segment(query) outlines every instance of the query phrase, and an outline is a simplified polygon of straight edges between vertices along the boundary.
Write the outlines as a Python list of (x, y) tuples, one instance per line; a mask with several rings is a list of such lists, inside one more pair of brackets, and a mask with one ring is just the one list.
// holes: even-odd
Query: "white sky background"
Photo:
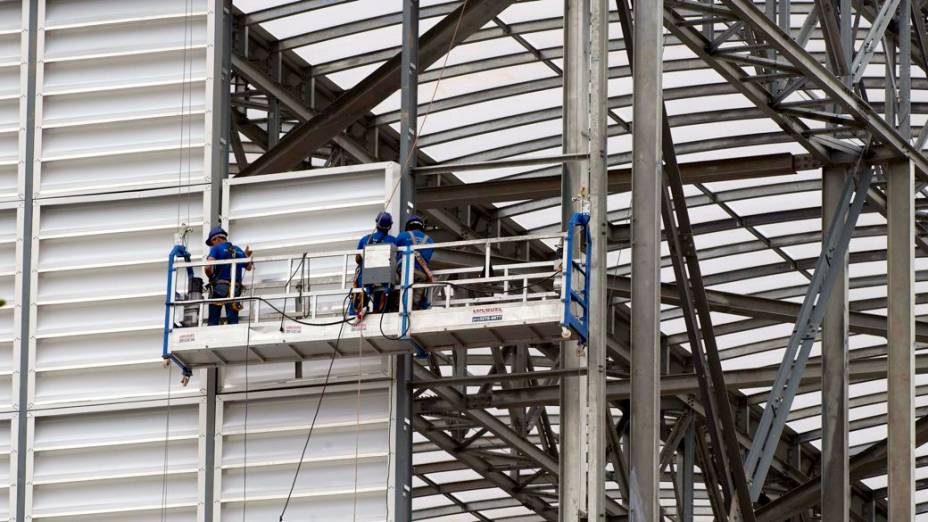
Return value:
[[(419, 111), (422, 137), (458, 127), (546, 109), (561, 107), (561, 89), (556, 88), (497, 100), (489, 100), (446, 111)], [(424, 151), (439, 162), (485, 159), (485, 150), (546, 138), (553, 142), (523, 156), (559, 154), (560, 117), (549, 120), (424, 147)], [(819, 206), (821, 195), (816, 188), (764, 198), (736, 196), (738, 190), (766, 185), (791, 184), (820, 179), (819, 170), (792, 175), (752, 180), (710, 183), (705, 186), (718, 196), (731, 195), (728, 207), (740, 216)], [(262, 24), (278, 39), (400, 11), (400, 0), (360, 0)], [(539, 62), (448, 78), (419, 85), (419, 104), (428, 104), (433, 95), (438, 100), (504, 85), (554, 78), (555, 72)], [(310, 65), (326, 64), (363, 53), (398, 47), (401, 37), (399, 24), (373, 31), (322, 41), (296, 50)], [(674, 128), (673, 137), (677, 146), (709, 139), (778, 132), (779, 128), (769, 118), (734, 121), (720, 121)], [(447, 59), (449, 66), (527, 51), (512, 38), (500, 38), (456, 47)], [(738, 93), (666, 101), (671, 116), (754, 106)], [(804, 285), (807, 280), (796, 272), (772, 276), (752, 277), (712, 287), (733, 293), (750, 294)], [(704, 275), (784, 262), (772, 249), (702, 261)], [(507, 24), (561, 17), (563, 0), (542, 0), (517, 4), (503, 12), (499, 18)], [(806, 152), (795, 143), (717, 149), (709, 152), (680, 155), (681, 162), (785, 152), (800, 154)], [(791, 325), (780, 325), (718, 337), (721, 348), (733, 348), (766, 339), (789, 336)], [(665, 91), (697, 84), (719, 84), (725, 81), (709, 69), (664, 73)], [(821, 229), (818, 218), (756, 227), (768, 238)], [(738, 229), (695, 238), (700, 249), (755, 240), (747, 230)], [(726, 368), (748, 368), (780, 363), (782, 349), (724, 360)], [(516, 220), (529, 231), (556, 225), (560, 217), (558, 208), (521, 215)], [(527, 34), (523, 37), (539, 50), (555, 50), (563, 44), (561, 30)], [(334, 73), (328, 77), (346, 90), (375, 69), (380, 63)], [(690, 212), (694, 224), (730, 217), (718, 204), (691, 205)], [(531, 168), (511, 168), (460, 174), (465, 181), (481, 181), (535, 170)], [(821, 247), (817, 242), (783, 247), (793, 259), (815, 259)], [(851, 447), (885, 438), (885, 426), (854, 432), (851, 436)], [(885, 249), (885, 237), (854, 238), (851, 253)], [(610, 99), (629, 98), (633, 90), (629, 77), (609, 80)], [(851, 277), (885, 273), (884, 261), (855, 264), (849, 270)], [(278, 0), (235, 0), (234, 4), (245, 13), (289, 2)], [(851, 301), (885, 296), (885, 285), (850, 290)], [(851, 386), (853, 397), (885, 391), (885, 380)], [(631, 137), (626, 135), (609, 138), (609, 154), (630, 153)], [(885, 412), (885, 403), (852, 409), (851, 421)], [(665, 61), (684, 60), (696, 57), (681, 45), (665, 48)], [(386, 115), (399, 110), (399, 92), (375, 107), (375, 115)], [(884, 344), (885, 339), (866, 336), (851, 336), (851, 349)], [(819, 416), (790, 423), (799, 433), (821, 428)], [(683, 333), (682, 319), (666, 320), (662, 330), (669, 335)], [(628, 194), (610, 196), (610, 211), (627, 209)], [(797, 397), (794, 409), (818, 403), (820, 396), (816, 393)], [(609, 53), (611, 67), (627, 65), (625, 50)], [(885, 224), (879, 214), (864, 214), (858, 226)], [(631, 120), (631, 105), (627, 102), (612, 110), (625, 120)], [(613, 252), (610, 262), (628, 266), (629, 252)], [(714, 314), (719, 325), (744, 318)], [(430, 18), (420, 22), (423, 33), (441, 18)], [(913, 90), (913, 101), (928, 101), (928, 93)], [(610, 25), (611, 40), (622, 37), (618, 24)], [(922, 115), (912, 115), (915, 131), (927, 119)], [(873, 487), (882, 487), (886, 482), (882, 477), (866, 481)], [(421, 8), (441, 4), (446, 0), (422, 0)], [(883, 90), (871, 90), (870, 100), (883, 100)], [(882, 75), (881, 65), (868, 68), (868, 75)], [(805, 15), (794, 15), (791, 23), (798, 29)], [(821, 42), (811, 42), (809, 50), (823, 51)], [(665, 280), (673, 280), (669, 266), (661, 272)], [(916, 270), (928, 269), (928, 263), (919, 258)], [(701, 194), (695, 187), (686, 186), (688, 196)], [(437, 71), (444, 62), (444, 57), (428, 70)], [(928, 501), (928, 493), (918, 493), (918, 501)], [(445, 478), (458, 481), (465, 477), (460, 473)], [(918, 406), (928, 406), (928, 400), (919, 397)], [(913, 77), (922, 78), (923, 72), (913, 69)], [(552, 60), (559, 68), (563, 62), (557, 57)], [(919, 283), (917, 290), (923, 290), (928, 283)], [(928, 384), (921, 376), (917, 384)], [(463, 517), (442, 520), (471, 520)], [(869, 310), (883, 315), (886, 310)], [(745, 390), (764, 394), (766, 390)], [(817, 345), (812, 356), (820, 355)], [(791, 301), (802, 301), (800, 294)], [(919, 478), (928, 473), (920, 469)], [(446, 503), (440, 496), (435, 502)]]

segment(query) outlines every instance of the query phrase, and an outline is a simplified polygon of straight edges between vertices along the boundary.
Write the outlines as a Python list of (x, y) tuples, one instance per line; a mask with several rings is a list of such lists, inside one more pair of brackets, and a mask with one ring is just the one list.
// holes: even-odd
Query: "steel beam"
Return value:
[[(850, 485), (848, 471), (848, 355), (847, 351), (848, 319), (848, 288), (847, 267), (848, 257), (846, 253), (833, 262), (831, 269), (838, 271), (835, 284), (828, 301), (822, 327), (822, 352), (823, 374), (822, 397), (822, 516), (826, 521), (847, 522), (850, 511)], [(822, 204), (823, 208), (822, 227), (823, 243), (826, 231), (836, 225), (828, 222), (840, 203), (841, 191), (846, 181), (847, 171), (842, 168), (824, 168), (822, 174)]]
[[(264, 73), (245, 58), (233, 53), (231, 57), (232, 67), (251, 84), (265, 92), (271, 97), (277, 100), (301, 122), (307, 121), (313, 117), (315, 113), (300, 100), (281, 86), (275, 81)], [(365, 147), (340, 131), (331, 140), (360, 162), (369, 163), (377, 160), (367, 151)], [(267, 147), (266, 139), (261, 145)]]
[[(560, 401), (558, 385), (541, 385), (532, 387), (495, 390), (476, 395), (469, 395), (463, 398), (467, 408), (511, 408), (538, 405), (558, 405)], [(726, 372), (726, 384), (729, 390), (735, 390), (743, 388), (762, 388), (771, 386), (775, 381), (777, 367), (764, 367), (755, 369), (733, 370)], [(849, 362), (849, 383), (854, 383), (886, 378), (887, 373), (886, 359), (863, 359)], [(699, 393), (699, 379), (693, 374), (663, 375), (660, 384), (660, 395), (666, 397)], [(630, 379), (607, 380), (606, 393), (609, 401), (630, 399), (632, 387)], [(822, 369), (820, 361), (814, 360), (809, 362), (800, 382), (800, 386), (820, 386), (822, 379)], [(453, 407), (450, 403), (429, 399), (418, 399), (415, 406), (415, 410), (429, 412), (440, 408)], [(928, 373), (928, 354), (915, 357), (915, 373), (919, 375)]]
[[(420, 415), (415, 415), (412, 419), (412, 428), (440, 448), (464, 463), (504, 492), (517, 500), (540, 516), (544, 520), (552, 522), (557, 521), (557, 510), (537, 496), (532, 494), (521, 485), (503, 473), (495, 470), (484, 460), (472, 452), (460, 451), (458, 442), (451, 437), (432, 426), (430, 422)], [(413, 520), (412, 517), (401, 520)]]
[(769, 44), (777, 48), (785, 62), (797, 68), (813, 84), (821, 88), (834, 103), (840, 104), (843, 110), (865, 126), (877, 141), (891, 148), (894, 153), (911, 160), (922, 173), (928, 172), (928, 159), (900, 134), (894, 126), (883, 120), (871, 106), (845, 87), (844, 84), (786, 34), (781, 31), (759, 11), (751, 0), (722, 0), (725, 5)]
[[(395, 55), (316, 116), (292, 130), (274, 147), (250, 165), (240, 176), (263, 174), (288, 170), (399, 89), (401, 81), (401, 55)], [(419, 42), (419, 69), (428, 68), (453, 47), (475, 32), (510, 5), (515, 0), (471, 0), (449, 14), (422, 36)]]
[(632, 217), (631, 372), (630, 495), (630, 519), (634, 522), (651, 522), (660, 518), (658, 463), (660, 372), (660, 225), (662, 117), (663, 0), (636, 3), (634, 15), (634, 33), (633, 110)]
[(245, 18), (245, 25), (258, 24), (312, 11), (339, 4), (353, 2), (356, 0), (298, 0), (295, 1), (249, 13)]
[[(495, 203), (560, 196), (560, 176), (543, 176), (523, 179), (512, 179), (448, 186), (424, 187), (419, 190), (417, 203), (420, 208), (452, 207), (480, 203)], [(792, 174), (797, 173), (797, 166), (805, 167), (811, 159), (808, 155), (795, 156), (786, 153), (702, 161), (679, 164), (683, 184), (708, 183), (722, 181), (749, 179)], [(610, 194), (625, 192), (631, 190), (631, 169), (624, 168), (608, 170), (608, 190)]]
[[(817, 477), (803, 483), (779, 498), (757, 510), (758, 522), (780, 522), (786, 518), (797, 514), (808, 509), (820, 501), (821, 481)], [(850, 459), (849, 468), (849, 474), (852, 480), (859, 480), (876, 476), (885, 472), (887, 468), (888, 448), (888, 439), (873, 444)], [(915, 445), (921, 445), (928, 442), (928, 417), (921, 417), (913, 427)], [(914, 490), (914, 479), (910, 485)]]
[(777, 446), (811, 348), (825, 311), (825, 302), (829, 297), (839, 272), (832, 269), (835, 259), (842, 259), (847, 251), (851, 235), (863, 206), (873, 173), (870, 167), (862, 164), (862, 157), (856, 169), (853, 178), (849, 177), (842, 190), (837, 208), (830, 219), (839, 225), (829, 229), (822, 245), (822, 251), (816, 263), (813, 278), (806, 293), (783, 359), (776, 382), (773, 387), (762, 418), (756, 431), (754, 442), (745, 460), (745, 470), (752, 476), (751, 493), (754, 500), (759, 498), (773, 454)]

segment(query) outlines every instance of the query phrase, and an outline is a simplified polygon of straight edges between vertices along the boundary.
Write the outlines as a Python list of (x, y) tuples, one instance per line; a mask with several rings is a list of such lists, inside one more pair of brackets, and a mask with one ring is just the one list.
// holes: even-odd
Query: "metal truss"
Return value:
[[(768, 338), (720, 350), (713, 337), (795, 322), (802, 306), (784, 300), (805, 294), (805, 286), (791, 286), (749, 296), (706, 288), (766, 275), (801, 273), (819, 278), (818, 259), (786, 254), (785, 248), (819, 241), (818, 233), (798, 232), (768, 238), (758, 227), (818, 218), (823, 210), (810, 207), (742, 216), (728, 204), (760, 197), (818, 191), (821, 184), (813, 180), (722, 191), (711, 190), (704, 183), (790, 173), (825, 166), (851, 166), (866, 149), (868, 163), (908, 159), (927, 181), (928, 162), (921, 151), (928, 131), (913, 140), (903, 128), (910, 112), (927, 112), (928, 107), (907, 100), (910, 88), (927, 88), (928, 82), (889, 75), (888, 80), (865, 76), (866, 66), (895, 65), (874, 43), (896, 47), (925, 69), (925, 14), (915, 1), (911, 38), (893, 20), (899, 0), (883, 2), (854, 1), (854, 12), (871, 23), (849, 55), (841, 43), (842, 27), (830, 2), (780, 2), (664, 0), (665, 45), (684, 45), (698, 57), (664, 61), (665, 72), (713, 70), (726, 82), (665, 89), (665, 101), (740, 93), (754, 106), (664, 117), (665, 233), (671, 252), (660, 263), (674, 269), (675, 281), (660, 288), (664, 320), (684, 318), (685, 329), (662, 336), (666, 364), (662, 377), (661, 478), (672, 487), (659, 493), (674, 504), (662, 514), (685, 521), (701, 514), (725, 521), (736, 515), (751, 520), (755, 509), (739, 489), (740, 454), (752, 448), (754, 427), (770, 424), (760, 406), (767, 394), (741, 395), (739, 388), (772, 386), (780, 380), (777, 367), (722, 371), (721, 361), (796, 344), (788, 338)], [(556, 347), (494, 347), (488, 354), (460, 351), (430, 354), (428, 364), (415, 367), (413, 427), (425, 440), (416, 451), (445, 451), (453, 460), (417, 465), (414, 471), (422, 481), (414, 496), (443, 495), (450, 504), (413, 512), (413, 520), (470, 512), (477, 520), (499, 520), (486, 512), (523, 506), (528, 512), (511, 520), (557, 520), (559, 415), (545, 407), (559, 404), (558, 386), (564, 374)], [(364, 162), (397, 157), (400, 138), (389, 126), (401, 120), (399, 111), (373, 115), (368, 111), (399, 87), (399, 47), (308, 66), (287, 50), (342, 34), (355, 34), (400, 22), (395, 13), (274, 41), (257, 24), (342, 3), (338, 0), (304, 0), (237, 17), (253, 42), (232, 59), (238, 80), (233, 98), (235, 128), (250, 141), (231, 140), (235, 161), (243, 174), (284, 170), (314, 155), (329, 161)], [(436, 175), (416, 189), (418, 202), (450, 236), (465, 237), (518, 230), (511, 217), (560, 205), (560, 167), (550, 165), (511, 179), (468, 185), (447, 174)], [(536, 48), (525, 35), (563, 28), (560, 18), (506, 24), (497, 15), (513, 2), (470, 1), (457, 43), (511, 39), (525, 51), (451, 66), (442, 73), (446, 79), (526, 63), (543, 63), (554, 75), (436, 100), (430, 110), (438, 112), (507, 97), (561, 88), (563, 48)], [(620, 268), (608, 281), (612, 305), (607, 370), (608, 517), (624, 518), (629, 499), (628, 424), (629, 314), (624, 303), (632, 283)], [(757, 521), (806, 515), (819, 500), (818, 451), (808, 443), (817, 432), (800, 435), (785, 427), (770, 431), (758, 453), (770, 469), (769, 479), (754, 473), (754, 498), (763, 492), (774, 501), (756, 508)], [(431, 146), (560, 118), (559, 106), (466, 125), (421, 136), (419, 146)], [(719, 121), (748, 121), (762, 118), (774, 120), (782, 131), (673, 144), (670, 129)], [(437, 72), (424, 70), (449, 47), (449, 26), (459, 15), (460, 2), (446, 2), (421, 10), (422, 17), (444, 17), (433, 35), (420, 41), (421, 82), (435, 81)], [(724, 148), (796, 142), (808, 153), (677, 164), (676, 156)], [(448, 163), (505, 162), (513, 156), (560, 147), (562, 136), (548, 136), (451, 158)], [(886, 377), (885, 345), (851, 350), (848, 383)], [(886, 308), (885, 298), (852, 302), (847, 325), (851, 334), (887, 335), (886, 320), (867, 311)], [(700, 262), (763, 250), (777, 253), (783, 262), (701, 274)], [(850, 462), (852, 482), (882, 473), (885, 442), (862, 448)], [(386, 60), (384, 65), (348, 93), (341, 93), (325, 75)], [(756, 230), (753, 240), (697, 250), (693, 236), (741, 228)], [(886, 513), (883, 492), (852, 483), (854, 515)], [(793, 394), (821, 388), (822, 360), (810, 357), (804, 371), (792, 372)], [(629, 133), (631, 125), (618, 114), (632, 104), (631, 95), (609, 99), (611, 137)], [(887, 197), (880, 184), (872, 186), (858, 213), (887, 212)], [(688, 210), (710, 205), (729, 210), (727, 219), (689, 224)], [(430, 474), (465, 469), (474, 471), (481, 478), (443, 484)], [(609, 172), (609, 192), (628, 191), (631, 171), (616, 169)], [(609, 21), (621, 23), (627, 39), (633, 12), (620, 0)], [(782, 409), (778, 424), (819, 414), (820, 408)], [(850, 263), (885, 260), (886, 249), (851, 252)], [(628, 248), (628, 226), (612, 225), (611, 248)], [(885, 226), (856, 227), (846, 238), (884, 236)], [(871, 276), (850, 279), (851, 289), (884, 285), (886, 278)], [(464, 502), (457, 493), (492, 489), (499, 497)], [(896, 94), (883, 102), (869, 102), (866, 91), (885, 88)], [(501, 257), (545, 255), (548, 247), (538, 244), (528, 252), (500, 252)], [(851, 430), (885, 423), (878, 415), (852, 422)], [(855, 398), (857, 406), (885, 401), (886, 393)], [(744, 318), (713, 327), (712, 312)], [(797, 33), (788, 26), (789, 13), (808, 17)], [(630, 77), (629, 65), (609, 68), (609, 78)], [(632, 50), (632, 41), (610, 40), (609, 51)], [(267, 111), (267, 121), (246, 119), (246, 108)], [(916, 322), (916, 340), (928, 343), (928, 327)], [(629, 164), (628, 153), (609, 156), (609, 165)], [(917, 440), (924, 443), (928, 429), (922, 419), (916, 427)], [(915, 373), (928, 372), (928, 360), (915, 357)], [(431, 169), (437, 163), (419, 150), (418, 163)], [(824, 52), (807, 50), (813, 41), (826, 42)], [(610, 212), (609, 221), (627, 219), (627, 211)], [(509, 207), (494, 208), (488, 204), (527, 199)], [(489, 366), (489, 374), (473, 375), (471, 367)], [(684, 196), (683, 185), (695, 186), (701, 193)], [(712, 509), (694, 510), (694, 496)], [(256, 151), (267, 151), (253, 163), (247, 157)], [(816, 337), (807, 333), (796, 337), (808, 343)], [(694, 492), (694, 480), (708, 487)]]

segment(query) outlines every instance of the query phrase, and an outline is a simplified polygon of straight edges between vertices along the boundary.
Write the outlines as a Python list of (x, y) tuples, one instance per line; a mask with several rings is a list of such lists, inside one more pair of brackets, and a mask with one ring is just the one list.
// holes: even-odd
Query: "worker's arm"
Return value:
[[(253, 253), (249, 246), (246, 245), (244, 252), (246, 258), (251, 258)], [(246, 265), (245, 266), (245, 270), (251, 271), (253, 269), (254, 265), (253, 261), (251, 261)]]
[[(204, 267), (204, 271), (208, 279), (211, 279), (213, 275), (214, 269), (212, 265), (208, 265)], [(215, 257), (207, 257), (207, 261), (215, 261)]]

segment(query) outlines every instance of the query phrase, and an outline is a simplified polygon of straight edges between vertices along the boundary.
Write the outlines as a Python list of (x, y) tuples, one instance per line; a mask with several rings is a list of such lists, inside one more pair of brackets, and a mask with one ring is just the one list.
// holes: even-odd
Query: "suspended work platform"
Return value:
[[(569, 232), (413, 246), (398, 251), (397, 278), (392, 288), (396, 296), (395, 311), (368, 314), (360, 320), (347, 303), (364, 290), (355, 284), (357, 251), (322, 252), (218, 261), (191, 261), (183, 246), (176, 246), (169, 259), (163, 357), (174, 361), (186, 371), (203, 366), (283, 362), (335, 356), (347, 357), (434, 350), (553, 342), (568, 339), (585, 341), (588, 324), (586, 308), (589, 243), (586, 216), (578, 213)], [(207, 325), (208, 307), (227, 304), (228, 300), (210, 299), (208, 290), (199, 293), (198, 275), (206, 265), (250, 264), (255, 270), (243, 272), (244, 285), (236, 302), (242, 305), (239, 324)], [(539, 240), (547, 241), (564, 253), (548, 261), (498, 262), (501, 252), (512, 251), (513, 246)], [(432, 248), (434, 266), (454, 266), (433, 270), (433, 281), (427, 282), (413, 276), (414, 251)], [(431, 307), (422, 310), (417, 304), (423, 293), (428, 294)], [(584, 247), (578, 259), (573, 258), (577, 241)]]

